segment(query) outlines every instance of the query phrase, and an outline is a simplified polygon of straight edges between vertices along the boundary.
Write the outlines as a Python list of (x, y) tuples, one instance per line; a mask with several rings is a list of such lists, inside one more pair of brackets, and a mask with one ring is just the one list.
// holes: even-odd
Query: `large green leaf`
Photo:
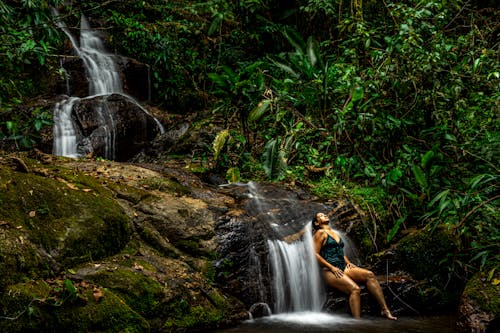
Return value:
[(270, 139), (265, 146), (263, 167), (265, 172), (269, 179), (276, 180), (280, 178), (283, 174), (287, 166), (283, 151), (280, 148), (280, 139)]
[(265, 99), (261, 101), (260, 101), (256, 107), (250, 112), (248, 119), (250, 122), (259, 120), (262, 116), (269, 108), (271, 103), (271, 99)]
[(225, 129), (218, 133), (216, 137), (213, 142), (214, 158), (216, 160), (217, 160), (220, 153), (227, 141), (230, 136), (230, 134), (229, 130)]
[(413, 165), (412, 170), (416, 181), (419, 186), (423, 189), (427, 189), (428, 185), (427, 177), (426, 175), (420, 166), (416, 165)]
[(298, 32), (294, 29), (288, 27), (288, 28), (285, 29), (283, 33), (286, 38), (295, 49), (298, 54), (305, 55), (306, 53), (306, 44), (303, 39)]

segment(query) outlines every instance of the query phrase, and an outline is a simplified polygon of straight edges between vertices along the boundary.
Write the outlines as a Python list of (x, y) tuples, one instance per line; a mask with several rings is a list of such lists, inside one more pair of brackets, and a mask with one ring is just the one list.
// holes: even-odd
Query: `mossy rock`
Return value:
[(3, 314), (10, 314), (12, 320), (0, 319), (0, 331), (5, 332), (149, 332), (150, 328), (148, 322), (133, 310), (119, 297), (110, 291), (104, 290), (101, 298), (95, 298), (91, 288), (83, 289), (77, 299), (72, 300), (54, 297), (54, 288), (42, 281), (10, 286), (7, 292), (2, 294), (0, 298)]
[(439, 280), (439, 277), (447, 277), (449, 271), (444, 261), (448, 257), (457, 252), (458, 246), (456, 243), (456, 239), (449, 231), (444, 228), (437, 228), (433, 231), (428, 230), (428, 227), (424, 229), (412, 232), (398, 242), (394, 248), (395, 258), (397, 266), (412, 274), (413, 277), (419, 280), (428, 279)]
[[(0, 233), (1, 237), (0, 258), (10, 258), (0, 264), (0, 275), (5, 276), (12, 276), (12, 271), (20, 272), (43, 271), (46, 267), (40, 263), (45, 260), (52, 263), (52, 268), (73, 266), (86, 261), (98, 259), (119, 252), (126, 244), (130, 238), (130, 220), (123, 209), (113, 197), (113, 192), (103, 187), (94, 179), (78, 172), (60, 167), (44, 168), (44, 172), (18, 172), (6, 165), (0, 164)], [(32, 162), (35, 171), (36, 164)], [(8, 284), (15, 282), (11, 279)]]
[(0, 273), (2, 277), (0, 280), (0, 290), (2, 290), (7, 286), (28, 279), (39, 277), (48, 277), (52, 272), (49, 262), (42, 257), (34, 244), (27, 240), (24, 240), (23, 232), (17, 229), (0, 227)]
[(458, 322), (458, 326), (464, 331), (478, 331), (496, 332), (500, 330), (500, 273), (494, 271), (489, 273), (487, 272), (480, 272), (475, 274), (467, 283), (463, 292), (459, 309)]
[(142, 316), (149, 318), (157, 316), (161, 314), (161, 307), (164, 296), (163, 286), (158, 281), (153, 278), (146, 276), (139, 271), (134, 271), (130, 269), (120, 268), (113, 271), (103, 270), (91, 275), (87, 275), (86, 278), (95, 283), (104, 286), (122, 298), (128, 305), (131, 308)]
[(231, 303), (231, 299), (226, 298), (217, 291), (214, 290), (209, 293), (205, 293), (206, 301), (195, 304), (191, 304), (187, 299), (180, 297), (170, 303), (166, 310), (169, 315), (167, 320), (163, 324), (162, 330), (169, 332), (176, 332), (193, 331), (199, 329), (213, 329), (240, 322), (248, 318), (248, 314), (239, 306), (238, 302)]

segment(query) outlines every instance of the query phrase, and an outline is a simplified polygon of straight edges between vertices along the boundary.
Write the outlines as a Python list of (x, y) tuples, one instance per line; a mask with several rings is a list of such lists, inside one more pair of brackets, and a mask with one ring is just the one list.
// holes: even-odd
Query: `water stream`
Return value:
[[(161, 135), (165, 131), (160, 122), (145, 109), (132, 97), (124, 93), (119, 71), (115, 62), (114, 55), (106, 52), (104, 45), (98, 33), (91, 28), (86, 18), (82, 15), (81, 19), (79, 44), (64, 22), (59, 20), (57, 23), (59, 28), (68, 36), (78, 57), (82, 58), (89, 86), (89, 97), (68, 97), (54, 106), (54, 135), (53, 154), (58, 156), (79, 157), (83, 154), (78, 148), (86, 138), (79, 137), (72, 115), (75, 106), (83, 100), (103, 96), (108, 96), (112, 94), (120, 94), (129, 100), (154, 119)], [(101, 138), (104, 144), (104, 158), (114, 160), (115, 158), (116, 128), (114, 112), (104, 99), (96, 103), (95, 109), (97, 116), (97, 122), (102, 131)], [(58, 12), (54, 9), (54, 16), (58, 17)]]

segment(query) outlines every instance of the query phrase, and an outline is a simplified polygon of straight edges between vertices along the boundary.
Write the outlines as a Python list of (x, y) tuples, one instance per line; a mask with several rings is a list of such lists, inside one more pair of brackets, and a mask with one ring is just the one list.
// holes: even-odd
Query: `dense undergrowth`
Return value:
[(76, 2), (70, 6), (59, 0), (0, 1), (0, 59), (0, 140), (2, 148), (13, 145), (20, 149), (29, 149), (36, 145), (40, 130), (50, 124), (50, 113), (36, 108), (27, 113), (15, 113), (15, 105), (26, 103), (29, 98), (50, 92), (49, 78), (61, 75), (58, 57), (66, 37), (57, 29), (51, 7), (57, 7), (61, 17), (71, 29), (77, 29), (81, 13), (90, 18), (92, 26), (101, 28), (109, 34), (109, 46), (118, 53), (133, 58), (150, 66), (153, 76), (153, 101), (157, 106), (183, 114), (198, 112), (224, 119), (223, 127), (197, 158), (206, 161), (206, 168), (224, 173), (229, 180), (271, 179), (304, 183), (320, 196), (350, 195), (367, 210), (384, 211), (380, 220), (388, 229), (387, 242), (394, 240), (404, 228), (447, 226), (462, 243), (462, 252), (453, 255), (447, 264), (464, 273), (481, 270), (493, 273), (500, 268), (498, 222), (500, 141), (498, 132), (500, 95), (499, 34), (499, 12), (494, 1), (394, 1), (250, 0), (228, 1), (136, 1)]

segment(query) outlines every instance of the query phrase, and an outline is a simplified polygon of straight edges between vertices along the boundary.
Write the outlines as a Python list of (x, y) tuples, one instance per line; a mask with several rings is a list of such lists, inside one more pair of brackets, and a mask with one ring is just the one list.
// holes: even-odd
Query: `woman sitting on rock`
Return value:
[(344, 244), (338, 233), (331, 229), (328, 216), (322, 213), (317, 213), (312, 222), (314, 251), (317, 259), (323, 268), (323, 275), (326, 282), (329, 287), (339, 290), (349, 295), (349, 304), (351, 312), (354, 318), (360, 318), (360, 288), (357, 283), (365, 284), (370, 294), (374, 296), (382, 309), (381, 314), (389, 319), (396, 320), (397, 318), (393, 316), (388, 308), (380, 285), (372, 271), (355, 266), (344, 254)]

